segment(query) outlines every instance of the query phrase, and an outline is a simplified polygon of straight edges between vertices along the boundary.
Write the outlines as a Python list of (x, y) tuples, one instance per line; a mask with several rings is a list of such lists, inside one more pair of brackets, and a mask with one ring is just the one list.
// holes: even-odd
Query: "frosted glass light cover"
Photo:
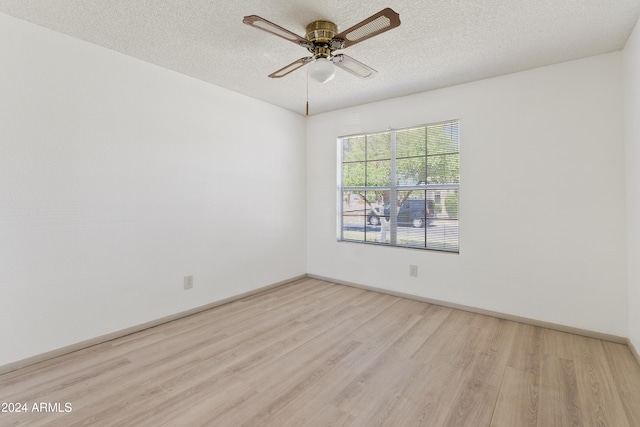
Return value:
[(334, 64), (326, 58), (318, 58), (310, 64), (309, 69), (309, 76), (314, 80), (320, 83), (324, 83), (334, 78), (336, 72)]

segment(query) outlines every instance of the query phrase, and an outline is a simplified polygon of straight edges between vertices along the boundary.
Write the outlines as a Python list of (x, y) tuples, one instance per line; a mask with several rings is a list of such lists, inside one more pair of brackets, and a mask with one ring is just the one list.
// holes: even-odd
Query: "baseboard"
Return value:
[(639, 365), (640, 363), (640, 353), (639, 351), (634, 345), (629, 338), (628, 340), (627, 338), (627, 344), (631, 352), (635, 358), (638, 363)]
[[(623, 344), (629, 344), (628, 338), (614, 335), (597, 332), (529, 318), (517, 316), (469, 306), (413, 295), (346, 281), (321, 276), (313, 274), (307, 274), (307, 277), (352, 287), (386, 294), (432, 304), (480, 314), (545, 328), (608, 341)], [(636, 350), (636, 358), (638, 358), (638, 354)]]
[(258, 288), (247, 292), (223, 299), (201, 306), (141, 324), (107, 334), (57, 349), (21, 360), (0, 366), (0, 375), (57, 357), (83, 349), (128, 335), (166, 323), (201, 312), (225, 304), (293, 282), (308, 277), (304, 274)]

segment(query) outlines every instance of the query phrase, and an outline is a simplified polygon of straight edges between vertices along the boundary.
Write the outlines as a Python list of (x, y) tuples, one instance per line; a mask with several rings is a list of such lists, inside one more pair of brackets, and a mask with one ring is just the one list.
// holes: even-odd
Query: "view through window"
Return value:
[(340, 209), (339, 218), (339, 240), (453, 252), (459, 253), (458, 232), (459, 180), (459, 124), (457, 120), (411, 128), (339, 138), (340, 169), (339, 174)]

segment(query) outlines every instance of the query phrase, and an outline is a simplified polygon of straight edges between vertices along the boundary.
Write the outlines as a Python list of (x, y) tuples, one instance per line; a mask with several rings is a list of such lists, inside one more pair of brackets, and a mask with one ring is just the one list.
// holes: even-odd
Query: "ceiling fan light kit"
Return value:
[(335, 67), (341, 68), (357, 77), (365, 79), (373, 77), (377, 71), (361, 62), (343, 54), (333, 55), (336, 50), (343, 49), (392, 29), (400, 25), (399, 15), (390, 8), (386, 8), (357, 24), (338, 34), (337, 25), (332, 22), (321, 20), (312, 22), (306, 26), (306, 39), (261, 17), (254, 15), (244, 17), (243, 23), (275, 35), (292, 42), (308, 50), (313, 55), (301, 58), (269, 75), (270, 78), (281, 78), (309, 63), (309, 77), (321, 83), (329, 82), (335, 75)]
[(329, 60), (325, 57), (320, 57), (313, 61), (310, 66), (308, 72), (310, 78), (320, 83), (324, 83), (329, 81), (335, 77), (336, 71), (334, 64)]

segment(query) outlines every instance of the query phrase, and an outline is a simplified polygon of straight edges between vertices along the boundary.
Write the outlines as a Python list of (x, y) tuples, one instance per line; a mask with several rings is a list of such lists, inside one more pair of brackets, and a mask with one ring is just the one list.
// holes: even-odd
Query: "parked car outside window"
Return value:
[[(435, 215), (435, 202), (431, 199), (408, 199), (398, 208), (397, 217), (397, 221), (399, 225), (410, 225), (417, 228), (423, 227), (430, 224)], [(390, 207), (387, 202), (384, 206), (384, 212), (382, 213), (374, 209), (369, 212), (367, 219), (368, 223), (373, 226), (379, 226), (383, 216), (388, 222), (390, 215)]]

